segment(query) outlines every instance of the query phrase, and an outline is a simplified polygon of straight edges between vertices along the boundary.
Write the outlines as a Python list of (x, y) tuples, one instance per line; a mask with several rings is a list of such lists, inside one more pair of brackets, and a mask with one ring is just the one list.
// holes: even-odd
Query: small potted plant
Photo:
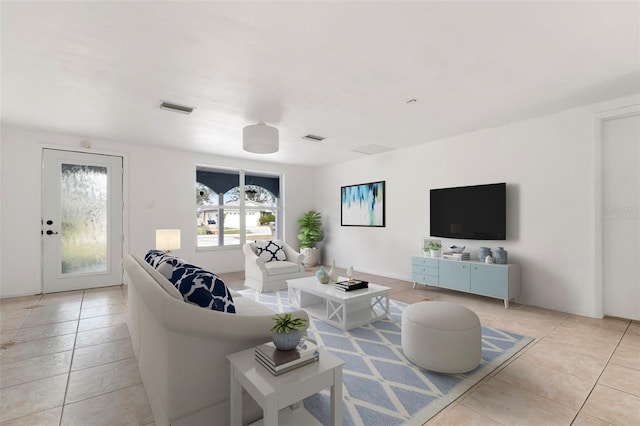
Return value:
[(433, 241), (429, 243), (428, 248), (430, 252), (432, 258), (436, 258), (441, 257), (442, 253), (442, 244), (438, 242)]
[(286, 351), (295, 349), (303, 335), (305, 331), (307, 320), (303, 318), (293, 318), (292, 313), (285, 313), (281, 315), (279, 314), (272, 318), (275, 322), (270, 331), (272, 332), (272, 340), (277, 349)]

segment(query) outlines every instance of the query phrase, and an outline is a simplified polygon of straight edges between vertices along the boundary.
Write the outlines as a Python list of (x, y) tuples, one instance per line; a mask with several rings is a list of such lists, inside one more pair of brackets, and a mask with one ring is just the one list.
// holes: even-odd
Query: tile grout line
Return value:
[(63, 398), (62, 403), (59, 422), (59, 426), (62, 426), (62, 420), (64, 416), (65, 404), (69, 388), (70, 382), (70, 377), (72, 369), (74, 359), (75, 355), (78, 332), (80, 325), (80, 319), (82, 311), (82, 307), (84, 302), (85, 290), (83, 290), (82, 297), (78, 314), (78, 320), (74, 337), (71, 360), (69, 365), (69, 369), (67, 373), (67, 379)]
[[(42, 298), (42, 294), (40, 294), (38, 299), (35, 303), (35, 305), (29, 305), (30, 307), (23, 307), (18, 309), (25, 309), (29, 308), (29, 312), (22, 321), (18, 327), (14, 330), (13, 329), (13, 334), (10, 340), (13, 344), (17, 343), (14, 340), (17, 335), (17, 334), (22, 328), (22, 327), (26, 321), (31, 315), (33, 312), (34, 308), (30, 306), (34, 306), (38, 304)], [(6, 351), (5, 347), (0, 350), (0, 361), (2, 358), (2, 356)], [(8, 361), (11, 362), (13, 361)]]
[[(541, 395), (537, 395), (557, 404), (564, 406), (573, 410), (577, 410), (575, 415), (570, 424), (574, 423), (577, 417), (581, 412), (594, 389), (600, 379), (600, 378), (608, 366), (612, 357), (631, 324), (627, 324), (627, 327), (619, 339), (615, 347), (609, 356), (605, 365), (591, 387), (591, 388), (578, 409), (569, 406)], [(542, 337), (536, 343), (540, 342), (551, 333), (557, 329), (569, 319), (569, 316), (566, 316), (554, 327)], [(516, 385), (512, 385), (521, 389), (522, 390), (529, 392), (528, 390)], [(561, 373), (568, 374), (558, 370), (552, 369), (551, 370)], [(501, 380), (497, 376), (496, 379)], [(519, 358), (520, 354), (516, 357)], [(535, 345), (531, 345), (532, 348)], [(527, 351), (522, 351), (523, 353)]]
[[(32, 314), (35, 309), (33, 306), (39, 307), (39, 303), (43, 300), (44, 293), (38, 294), (38, 299), (34, 302), (36, 303), (28, 306), (30, 307), (23, 307), (17, 309), (24, 309), (29, 308), (29, 312), (28, 314), (21, 323), (19, 327), (15, 329), (14, 334), (10, 341), (12, 341), (21, 329), (27, 329), (32, 327), (27, 327), (23, 328), (23, 326), (26, 321)], [(15, 420), (26, 417), (37, 413), (32, 413), (20, 416), (9, 420)], [(10, 364), (14, 362), (18, 362), (27, 360), (31, 358), (24, 358), (26, 359), (7, 362), (6, 364)], [(62, 373), (62, 374), (51, 376), (46, 378), (61, 376), (66, 373)], [(67, 351), (60, 351), (58, 352), (54, 352), (51, 354), (62, 353)], [(0, 356), (5, 352), (4, 350), (0, 352)], [(10, 389), (13, 386), (10, 386), (4, 389)], [(42, 340), (40, 339), (35, 339), (31, 341)], [(52, 407), (46, 410), (52, 409), (57, 407)], [(43, 356), (52, 355), (50, 354), (45, 354)], [(16, 387), (23, 384), (17, 384)], [(36, 358), (38, 357), (31, 357)]]
[[(622, 340), (627, 333), (631, 324), (630, 320), (625, 329), (608, 358), (602, 370), (598, 376), (595, 380), (593, 385), (584, 400), (578, 411), (572, 423), (573, 424), (577, 418), (584, 408), (587, 402), (591, 396), (602, 376), (606, 370), (610, 363), (612, 358), (619, 346)], [(605, 386), (611, 389), (621, 391), (618, 389), (616, 389)], [(595, 417), (598, 419), (606, 422), (605, 420)]]
[[(569, 316), (565, 316), (547, 332), (540, 337), (533, 340), (502, 365), (495, 370), (481, 381), (471, 388), (457, 399), (456, 402), (468, 409), (485, 417), (485, 415), (476, 411), (464, 404), (464, 399), (473, 393), (478, 391), (490, 380), (494, 379), (506, 384), (513, 386), (532, 395), (541, 397), (553, 403), (561, 405), (570, 409), (575, 410), (575, 408), (569, 407), (561, 403), (529, 391), (529, 390), (517, 385), (506, 382), (498, 377), (496, 376), (504, 370), (532, 348), (559, 327)], [(575, 415), (570, 424), (574, 421), (580, 410), (577, 410)], [(490, 418), (490, 420), (501, 424), (505, 424), (500, 421)], [(517, 309), (519, 309), (528, 305), (522, 305)]]

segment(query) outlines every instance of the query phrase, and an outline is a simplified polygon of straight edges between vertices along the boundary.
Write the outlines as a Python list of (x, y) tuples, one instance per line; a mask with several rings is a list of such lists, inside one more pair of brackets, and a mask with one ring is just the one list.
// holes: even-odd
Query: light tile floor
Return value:
[[(512, 303), (509, 310), (503, 309), (503, 301), (421, 286), (413, 289), (410, 282), (357, 273), (356, 277), (391, 287), (391, 298), (408, 303), (430, 300), (445, 300), (463, 304), (477, 313), (482, 323), (533, 337), (534, 342), (462, 396), (430, 421), (428, 425), (640, 425), (640, 323), (610, 318), (599, 320)], [(0, 424), (5, 425), (102, 425), (124, 424), (153, 425), (153, 419), (138, 371), (126, 325), (126, 286), (113, 287), (0, 300)], [(243, 289), (244, 275), (240, 272), (221, 275), (230, 288)], [(311, 275), (317, 268), (308, 270)]]

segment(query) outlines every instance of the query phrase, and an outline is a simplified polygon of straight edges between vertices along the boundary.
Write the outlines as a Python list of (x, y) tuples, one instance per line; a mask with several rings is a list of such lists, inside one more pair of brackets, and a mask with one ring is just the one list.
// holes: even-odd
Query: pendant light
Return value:
[(243, 128), (243, 149), (248, 152), (262, 154), (274, 153), (278, 151), (279, 147), (279, 131), (274, 127), (269, 126), (263, 123), (250, 125)]

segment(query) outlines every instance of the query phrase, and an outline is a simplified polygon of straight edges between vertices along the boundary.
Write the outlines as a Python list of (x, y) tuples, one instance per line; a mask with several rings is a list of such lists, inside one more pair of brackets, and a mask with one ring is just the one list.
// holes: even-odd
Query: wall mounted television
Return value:
[(506, 183), (491, 184), (437, 189), (430, 189), (430, 236), (457, 239), (490, 240), (506, 240)]

